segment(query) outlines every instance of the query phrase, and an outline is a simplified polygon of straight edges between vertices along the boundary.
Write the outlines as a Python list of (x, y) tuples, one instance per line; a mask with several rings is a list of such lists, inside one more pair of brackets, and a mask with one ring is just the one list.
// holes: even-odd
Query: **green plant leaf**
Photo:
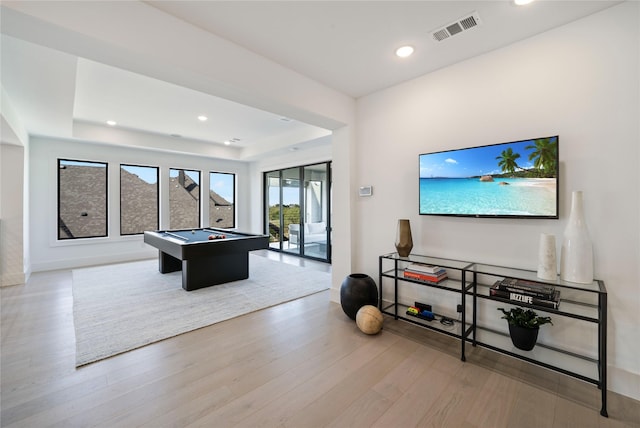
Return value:
[(552, 321), (550, 317), (539, 317), (533, 310), (520, 307), (515, 307), (508, 310), (501, 308), (496, 309), (503, 313), (502, 319), (506, 319), (511, 324), (527, 328), (536, 328), (547, 323), (553, 325)]

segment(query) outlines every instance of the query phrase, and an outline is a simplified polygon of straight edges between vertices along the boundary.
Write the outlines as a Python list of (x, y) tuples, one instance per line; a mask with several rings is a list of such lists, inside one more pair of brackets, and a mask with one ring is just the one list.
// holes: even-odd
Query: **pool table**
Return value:
[(185, 290), (190, 291), (210, 286), (248, 278), (249, 274), (249, 251), (268, 248), (269, 235), (257, 235), (214, 228), (150, 231), (144, 231), (144, 242), (159, 250), (159, 272), (166, 273), (182, 270), (182, 286)]

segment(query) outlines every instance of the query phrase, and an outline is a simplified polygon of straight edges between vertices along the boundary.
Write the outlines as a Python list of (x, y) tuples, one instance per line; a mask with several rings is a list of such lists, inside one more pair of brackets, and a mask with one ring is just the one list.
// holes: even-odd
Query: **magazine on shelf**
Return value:
[(547, 308), (558, 309), (560, 301), (559, 297), (560, 291), (556, 290), (551, 298), (542, 298), (527, 294), (500, 289), (497, 283), (490, 287), (490, 295), (493, 296), (498, 297), (520, 303), (524, 303), (536, 306)]
[(444, 268), (438, 266), (419, 263), (412, 263), (405, 268), (405, 270), (429, 274), (436, 274), (442, 272), (446, 272)]
[(533, 296), (544, 299), (553, 299), (556, 293), (555, 287), (551, 285), (529, 281), (519, 280), (508, 278), (496, 281), (494, 286), (501, 290)]
[(405, 270), (404, 273), (404, 277), (407, 278), (436, 283), (440, 282), (447, 278), (446, 271), (438, 275), (434, 274), (433, 275), (429, 274), (421, 273), (418, 272)]

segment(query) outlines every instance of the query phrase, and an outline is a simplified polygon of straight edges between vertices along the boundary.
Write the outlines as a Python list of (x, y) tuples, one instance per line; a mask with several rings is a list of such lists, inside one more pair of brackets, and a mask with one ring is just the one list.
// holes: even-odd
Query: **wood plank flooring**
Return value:
[[(483, 349), (470, 349), (465, 363), (460, 361), (458, 343), (446, 336), (386, 317), (383, 333), (372, 337), (362, 334), (336, 303), (330, 302), (328, 291), (201, 329), (76, 369), (70, 270), (33, 274), (27, 285), (1, 288), (1, 427), (448, 427), (640, 427), (640, 403), (614, 393), (609, 393), (609, 419), (599, 416), (599, 391), (593, 386)], [(329, 265), (290, 258), (264, 250), (261, 255), (307, 266), (311, 269), (330, 269)]]

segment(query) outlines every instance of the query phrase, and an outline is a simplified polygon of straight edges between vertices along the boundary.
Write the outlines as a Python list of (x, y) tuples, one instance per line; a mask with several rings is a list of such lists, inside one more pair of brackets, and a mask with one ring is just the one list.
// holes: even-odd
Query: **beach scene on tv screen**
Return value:
[(553, 217), (557, 216), (558, 136), (435, 153), (422, 154), (419, 158), (420, 164), (420, 214), (495, 216), (520, 216)]

